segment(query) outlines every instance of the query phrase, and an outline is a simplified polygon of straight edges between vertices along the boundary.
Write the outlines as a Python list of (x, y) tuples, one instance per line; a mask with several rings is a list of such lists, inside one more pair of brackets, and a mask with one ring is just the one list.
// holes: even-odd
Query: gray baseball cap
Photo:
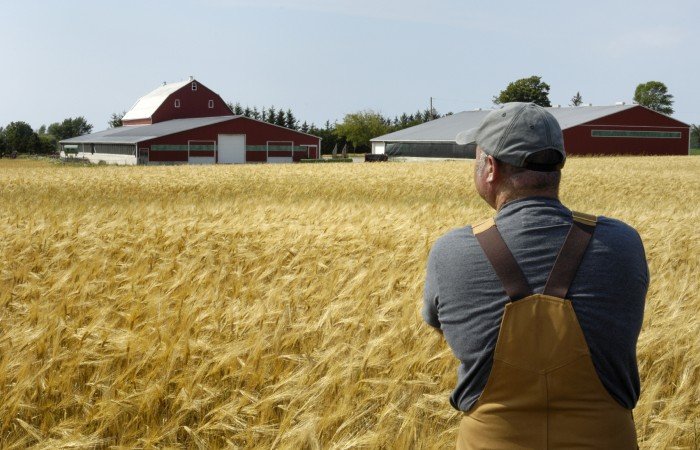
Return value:
[[(564, 148), (563, 135), (559, 124), (552, 114), (542, 107), (533, 103), (512, 102), (504, 104), (501, 108), (490, 112), (483, 120), (478, 128), (468, 130), (458, 134), (456, 140), (459, 145), (474, 142), (487, 154), (499, 160), (517, 167), (522, 167), (534, 170), (556, 170), (563, 166), (566, 156)], [(555, 150), (554, 156), (544, 160), (537, 158), (533, 162), (531, 157), (545, 150)]]

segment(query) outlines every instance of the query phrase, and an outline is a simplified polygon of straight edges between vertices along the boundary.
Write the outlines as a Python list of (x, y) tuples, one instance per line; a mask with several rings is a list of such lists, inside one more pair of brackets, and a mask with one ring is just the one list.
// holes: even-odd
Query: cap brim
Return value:
[(456, 136), (455, 140), (458, 145), (464, 145), (474, 143), (476, 134), (477, 128), (473, 128), (468, 130), (460, 132)]

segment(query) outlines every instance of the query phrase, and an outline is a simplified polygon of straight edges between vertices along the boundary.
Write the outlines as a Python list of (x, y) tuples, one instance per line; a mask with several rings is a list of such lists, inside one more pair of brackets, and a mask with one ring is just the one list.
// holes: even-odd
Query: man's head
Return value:
[(557, 198), (561, 171), (565, 160), (565, 154), (561, 129), (556, 119), (543, 108), (532, 103), (507, 103), (500, 109), (490, 112), (484, 119), (473, 136), (477, 146), (474, 180), (477, 191), (491, 206), (497, 209), (505, 202), (519, 198), (537, 195)]

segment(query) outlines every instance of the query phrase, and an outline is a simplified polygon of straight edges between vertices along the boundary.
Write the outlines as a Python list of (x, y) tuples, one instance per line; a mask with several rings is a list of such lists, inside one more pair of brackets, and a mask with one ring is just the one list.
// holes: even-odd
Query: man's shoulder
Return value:
[(459, 261), (469, 260), (475, 256), (473, 252), (480, 252), (480, 248), (474, 236), (471, 225), (467, 225), (462, 227), (451, 230), (440, 237), (434, 243), (431, 250), (431, 257), (436, 261), (451, 265)]
[(444, 234), (437, 239), (433, 245), (433, 251), (441, 252), (449, 250), (457, 246), (462, 246), (472, 240), (474, 240), (474, 237), (471, 225), (467, 225), (462, 227), (453, 229)]
[(592, 259), (594, 265), (600, 267), (608, 267), (609, 263), (619, 268), (625, 267), (625, 270), (634, 272), (635, 268), (640, 271), (648, 272), (644, 247), (641, 237), (635, 228), (620, 220), (602, 216), (598, 216), (594, 233), (590, 245), (591, 249), (588, 253)]
[(618, 219), (602, 216), (597, 217), (596, 229), (595, 233), (601, 238), (606, 238), (612, 241), (618, 240), (622, 243), (628, 244), (635, 243), (641, 243), (641, 239), (636, 229), (630, 225)]

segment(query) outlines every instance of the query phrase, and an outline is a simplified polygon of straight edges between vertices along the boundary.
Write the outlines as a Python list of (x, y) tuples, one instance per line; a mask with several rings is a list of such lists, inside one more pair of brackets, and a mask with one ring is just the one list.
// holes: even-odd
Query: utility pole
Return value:
[(430, 116), (430, 120), (432, 120), (434, 118), (433, 109), (433, 99), (431, 95), (430, 100), (430, 108), (429, 112)]

